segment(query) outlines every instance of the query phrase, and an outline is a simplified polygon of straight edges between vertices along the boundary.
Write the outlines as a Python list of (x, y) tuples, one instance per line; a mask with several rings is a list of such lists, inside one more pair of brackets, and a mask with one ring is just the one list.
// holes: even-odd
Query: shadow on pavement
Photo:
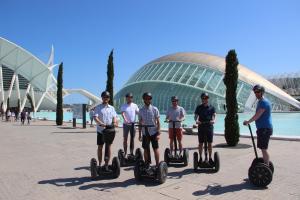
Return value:
[(73, 169), (76, 170), (88, 170), (89, 172), (90, 168), (89, 166), (84, 166), (82, 167), (77, 167)]
[(66, 133), (67, 134), (72, 133), (70, 134), (83, 133), (95, 133), (95, 131), (73, 131), (69, 132), (63, 131), (65, 132), (50, 132), (53, 133), (58, 133), (65, 134)]
[(263, 190), (268, 188), (259, 188), (254, 186), (249, 183), (248, 179), (245, 179), (244, 182), (240, 183), (241, 184), (236, 184), (224, 186), (220, 185), (208, 185), (206, 189), (193, 192), (193, 195), (196, 196), (202, 196), (207, 194), (214, 195), (221, 195), (226, 193), (235, 192), (243, 190)]
[(220, 148), (235, 149), (243, 149), (252, 148), (252, 145), (240, 143), (235, 146), (229, 146), (225, 143), (219, 143), (221, 144), (217, 144), (212, 147), (215, 148)]
[(81, 185), (85, 183), (90, 182), (92, 181), (90, 177), (77, 177), (73, 178), (62, 178), (47, 180), (39, 181), (38, 184), (51, 184), (60, 187), (62, 186), (69, 187)]
[(195, 173), (193, 169), (184, 169), (183, 171), (173, 172), (169, 172), (168, 175), (168, 179), (179, 179), (186, 175), (188, 175), (194, 173)]
[(117, 188), (125, 188), (132, 185), (143, 185), (147, 187), (151, 187), (160, 185), (159, 183), (150, 179), (146, 179), (140, 182), (135, 182), (137, 181), (133, 178), (131, 179), (129, 179), (122, 182), (118, 182), (100, 183), (95, 183), (87, 185), (81, 186), (80, 185), (79, 190), (84, 190), (93, 189), (101, 191), (109, 191), (110, 189)]

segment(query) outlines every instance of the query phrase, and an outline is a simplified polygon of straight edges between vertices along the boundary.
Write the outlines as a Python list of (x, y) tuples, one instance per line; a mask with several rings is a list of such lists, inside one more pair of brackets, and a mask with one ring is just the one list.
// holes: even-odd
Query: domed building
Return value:
[[(159, 108), (160, 112), (165, 113), (170, 105), (170, 100), (171, 96), (179, 96), (180, 105), (186, 109), (187, 113), (192, 114), (197, 106), (200, 102), (200, 96), (203, 91), (209, 93), (210, 99), (210, 103), (214, 105), (218, 113), (222, 113), (226, 112), (225, 94), (226, 88), (223, 81), (225, 70), (225, 58), (205, 53), (184, 53), (172, 54), (153, 60), (142, 67), (131, 77), (123, 87), (115, 96), (115, 102), (118, 109), (125, 101), (125, 94), (129, 92), (133, 93), (135, 102), (139, 105), (144, 105), (141, 97), (144, 92), (151, 92), (153, 96), (152, 104)], [(249, 111), (255, 109), (256, 103), (256, 98), (252, 91), (252, 87), (256, 84), (262, 84), (266, 89), (265, 96), (272, 102), (272, 111), (287, 111), (300, 109), (300, 103), (295, 99), (279, 88), (258, 74), (250, 70), (242, 65), (238, 65), (239, 77), (237, 89), (237, 99), (240, 112)]]

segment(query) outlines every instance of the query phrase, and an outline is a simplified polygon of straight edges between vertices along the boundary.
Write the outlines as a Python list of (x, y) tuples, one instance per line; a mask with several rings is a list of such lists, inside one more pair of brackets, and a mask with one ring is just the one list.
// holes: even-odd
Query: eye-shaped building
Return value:
[[(180, 105), (184, 107), (187, 113), (193, 113), (196, 107), (200, 102), (200, 96), (202, 92), (207, 92), (210, 97), (210, 103), (215, 106), (218, 113), (224, 113), (226, 109), (225, 96), (226, 87), (223, 81), (225, 70), (225, 58), (205, 53), (195, 53), (186, 52), (167, 55), (149, 62), (137, 71), (133, 75), (119, 92), (115, 96), (116, 107), (119, 108), (121, 104), (125, 103), (125, 94), (129, 92), (133, 93), (135, 102), (139, 105), (143, 105), (142, 96), (143, 92), (151, 92), (153, 96), (152, 104), (158, 107), (163, 114), (171, 104), (171, 96), (179, 96)], [(265, 87), (266, 91), (265, 96), (271, 101), (273, 111), (287, 111), (300, 109), (300, 103), (295, 99), (279, 88), (258, 74), (239, 64), (238, 68), (239, 74), (237, 90), (237, 99), (240, 112), (248, 111), (254, 109), (256, 105), (256, 98), (252, 91), (252, 87), (256, 84), (260, 84)]]

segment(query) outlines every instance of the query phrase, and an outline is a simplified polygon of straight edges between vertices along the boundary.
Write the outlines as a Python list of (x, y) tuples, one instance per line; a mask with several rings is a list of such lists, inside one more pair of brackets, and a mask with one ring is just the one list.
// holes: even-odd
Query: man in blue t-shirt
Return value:
[(250, 119), (243, 122), (244, 125), (247, 125), (254, 121), (256, 125), (257, 129), (257, 147), (261, 149), (263, 157), (265, 164), (269, 165), (269, 163), (270, 157), (268, 152), (267, 152), (270, 136), (272, 135), (273, 131), (272, 121), (271, 116), (271, 112), (272, 108), (270, 102), (263, 96), (265, 91), (264, 87), (260, 85), (255, 85), (253, 88), (253, 92), (254, 92), (256, 97), (258, 100), (256, 111), (255, 115)]

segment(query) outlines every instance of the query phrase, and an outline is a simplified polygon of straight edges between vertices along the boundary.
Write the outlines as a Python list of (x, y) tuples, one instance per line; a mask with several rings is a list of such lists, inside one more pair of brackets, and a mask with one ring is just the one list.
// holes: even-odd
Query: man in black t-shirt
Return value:
[(213, 161), (211, 157), (212, 153), (213, 132), (214, 127), (212, 126), (215, 122), (216, 117), (215, 108), (211, 105), (208, 104), (209, 95), (207, 93), (203, 93), (201, 94), (202, 104), (198, 105), (194, 113), (195, 114), (194, 118), (198, 127), (198, 136), (199, 146), (200, 162), (202, 162), (202, 158), (203, 144), (205, 141), (205, 136), (208, 143), (209, 161), (210, 164), (213, 164)]

